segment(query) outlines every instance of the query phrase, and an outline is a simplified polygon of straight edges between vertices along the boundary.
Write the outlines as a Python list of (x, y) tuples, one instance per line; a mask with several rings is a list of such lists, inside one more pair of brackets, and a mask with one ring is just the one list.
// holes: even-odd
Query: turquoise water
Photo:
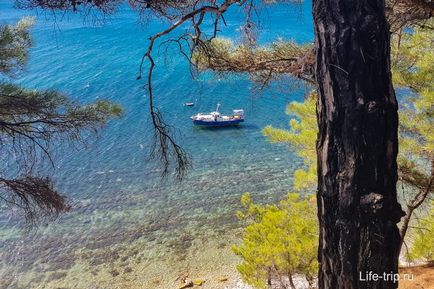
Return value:
[[(0, 216), (0, 288), (173, 288), (176, 277), (183, 274), (208, 280), (204, 288), (223, 288), (227, 285), (212, 285), (214, 279), (223, 274), (233, 276), (237, 260), (230, 250), (230, 245), (240, 239), (240, 226), (235, 216), (241, 194), (249, 191), (257, 201), (271, 202), (279, 199), (291, 189), (292, 173), (301, 163), (287, 147), (268, 143), (261, 133), (261, 129), (268, 124), (283, 128), (287, 127), (288, 117), (284, 114), (286, 103), (303, 98), (307, 88), (288, 77), (259, 92), (244, 75), (217, 76), (207, 72), (192, 80), (187, 62), (172, 49), (166, 59), (162, 53), (157, 58), (155, 84), (156, 102), (168, 122), (177, 128), (177, 139), (192, 157), (193, 167), (185, 181), (181, 183), (160, 180), (158, 165), (148, 160), (147, 154), (152, 132), (148, 118), (146, 93), (142, 82), (135, 80), (140, 59), (145, 50), (148, 36), (167, 26), (162, 22), (139, 23), (137, 14), (126, 7), (102, 23), (68, 14), (53, 16), (47, 12), (14, 10), (10, 1), (0, 1), (0, 21), (12, 23), (24, 15), (36, 15), (38, 21), (32, 31), (35, 42), (27, 68), (14, 81), (30, 88), (51, 88), (59, 90), (84, 103), (103, 98), (118, 102), (124, 107), (125, 115), (122, 119), (111, 121), (98, 138), (89, 140), (87, 148), (58, 147), (53, 151), (56, 167), (46, 172), (53, 176), (58, 189), (66, 194), (74, 209), (55, 221), (29, 232), (22, 229), (15, 214), (2, 210)], [(260, 43), (281, 38), (304, 42), (313, 41), (310, 4), (307, 0), (302, 6), (278, 5), (261, 10), (262, 31), (258, 38)], [(247, 122), (238, 128), (205, 130), (193, 127), (189, 117), (197, 112), (214, 110), (216, 103), (220, 103), (222, 112), (230, 113), (233, 108), (245, 108)], [(236, 10), (226, 17), (228, 24), (222, 35), (237, 41), (242, 18)], [(183, 102), (194, 101), (195, 107), (183, 107)]]

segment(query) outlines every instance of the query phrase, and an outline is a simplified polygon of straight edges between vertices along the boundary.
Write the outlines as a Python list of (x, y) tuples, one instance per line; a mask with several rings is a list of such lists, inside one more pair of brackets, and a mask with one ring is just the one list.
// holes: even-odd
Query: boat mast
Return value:
[(220, 104), (218, 103), (216, 108), (216, 112), (220, 112), (219, 111)]

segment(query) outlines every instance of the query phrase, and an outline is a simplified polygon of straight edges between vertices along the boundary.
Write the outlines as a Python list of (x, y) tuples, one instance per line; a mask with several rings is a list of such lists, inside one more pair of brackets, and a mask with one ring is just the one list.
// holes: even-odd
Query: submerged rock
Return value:
[(114, 277), (118, 276), (120, 274), (119, 271), (118, 271), (115, 269), (114, 269), (110, 271), (110, 274)]
[(67, 276), (67, 273), (65, 272), (55, 272), (50, 275), (49, 276), (47, 279), (48, 282), (50, 282), (54, 280), (58, 280), (63, 279)]
[(181, 279), (181, 283), (179, 287), (179, 289), (184, 289), (186, 288), (193, 287), (193, 285), (194, 285), (192, 280), (190, 279)]
[(153, 284), (158, 285), (161, 283), (161, 280), (156, 278), (155, 277), (152, 281)]

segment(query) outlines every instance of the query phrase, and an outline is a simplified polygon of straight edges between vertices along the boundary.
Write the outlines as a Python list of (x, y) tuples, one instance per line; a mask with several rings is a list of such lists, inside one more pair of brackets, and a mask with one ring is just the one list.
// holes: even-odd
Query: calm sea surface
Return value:
[[(259, 91), (244, 75), (217, 76), (207, 72), (192, 80), (187, 62), (172, 47), (167, 55), (158, 54), (155, 78), (156, 102), (168, 122), (177, 128), (177, 139), (192, 157), (193, 167), (184, 183), (161, 182), (158, 165), (146, 158), (152, 133), (147, 112), (146, 92), (141, 81), (135, 80), (140, 59), (146, 48), (148, 36), (168, 26), (162, 21), (139, 23), (137, 14), (125, 7), (102, 23), (68, 14), (56, 15), (41, 11), (22, 11), (14, 9), (12, 2), (0, 0), (0, 22), (12, 23), (26, 15), (36, 15), (37, 22), (32, 31), (35, 43), (26, 70), (13, 80), (28, 88), (57, 89), (84, 103), (100, 99), (109, 99), (123, 105), (125, 117), (110, 122), (98, 139), (91, 139), (87, 148), (72, 149), (64, 146), (54, 148), (56, 167), (47, 171), (54, 179), (58, 189), (68, 196), (74, 210), (59, 219), (30, 232), (22, 229), (15, 214), (4, 210), (0, 211), (0, 288), (177, 288), (176, 278), (183, 275), (207, 280), (203, 288), (230, 288), (236, 280), (235, 265), (239, 261), (230, 248), (241, 236), (240, 224), (235, 216), (241, 194), (249, 191), (258, 202), (274, 202), (291, 190), (293, 170), (302, 164), (287, 147), (267, 143), (260, 130), (268, 124), (285, 129), (289, 119), (284, 113), (287, 103), (303, 98), (307, 89), (290, 78), (277, 81), (269, 88)], [(262, 30), (258, 40), (263, 43), (281, 38), (294, 40), (301, 43), (313, 41), (310, 0), (299, 6), (277, 5), (260, 10)], [(233, 108), (245, 108), (247, 122), (238, 128), (216, 129), (211, 130), (194, 128), (189, 117), (195, 113), (213, 111), (217, 103), (221, 103), (221, 112), (230, 113)], [(236, 8), (226, 17), (227, 25), (221, 35), (238, 41), (242, 15)], [(183, 102), (195, 101), (195, 107), (183, 107)], [(221, 276), (227, 276), (230, 280), (220, 283)]]

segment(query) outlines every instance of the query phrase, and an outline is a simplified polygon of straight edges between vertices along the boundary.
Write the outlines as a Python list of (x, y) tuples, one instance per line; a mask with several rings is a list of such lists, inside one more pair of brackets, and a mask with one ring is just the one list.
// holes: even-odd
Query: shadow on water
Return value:
[(260, 127), (256, 125), (250, 124), (240, 124), (242, 125), (222, 126), (193, 126), (193, 130), (198, 131), (229, 131), (248, 130), (256, 130), (260, 129)]

